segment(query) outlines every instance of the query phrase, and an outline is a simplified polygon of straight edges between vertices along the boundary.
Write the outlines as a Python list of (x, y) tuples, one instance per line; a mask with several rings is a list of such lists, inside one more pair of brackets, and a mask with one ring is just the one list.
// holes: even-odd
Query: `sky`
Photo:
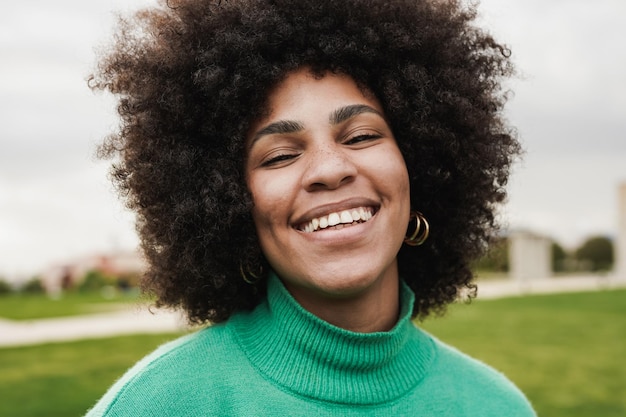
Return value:
[[(89, 91), (85, 80), (93, 68), (98, 47), (106, 44), (112, 33), (116, 12), (126, 13), (141, 6), (155, 3), (148, 0), (24, 0), (6, 5), (0, 15), (0, 277), (13, 281), (27, 279), (43, 270), (89, 254), (135, 249), (138, 243), (131, 214), (120, 203), (107, 176), (108, 162), (95, 159), (95, 147), (116, 126), (113, 98)], [(626, 35), (626, 2), (620, 0), (485, 0), (479, 4), (480, 24), (510, 48), (519, 74), (505, 85), (512, 95), (504, 115), (517, 130), (525, 151), (523, 160), (515, 165), (509, 185), (509, 199), (501, 211), (501, 222), (510, 229), (526, 229), (552, 238), (567, 248), (574, 248), (591, 235), (615, 236), (618, 221), (617, 192), (620, 183), (626, 182), (626, 48), (622, 45)]]

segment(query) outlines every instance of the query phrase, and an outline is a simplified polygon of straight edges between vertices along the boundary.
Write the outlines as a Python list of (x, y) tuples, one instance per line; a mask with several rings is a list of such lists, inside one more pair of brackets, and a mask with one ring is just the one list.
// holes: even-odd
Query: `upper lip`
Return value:
[(311, 209), (300, 215), (292, 222), (293, 227), (311, 221), (312, 219), (321, 217), (331, 213), (344, 211), (360, 207), (373, 207), (376, 211), (380, 205), (379, 203), (371, 199), (362, 197), (357, 197), (344, 200), (337, 202), (321, 205)]

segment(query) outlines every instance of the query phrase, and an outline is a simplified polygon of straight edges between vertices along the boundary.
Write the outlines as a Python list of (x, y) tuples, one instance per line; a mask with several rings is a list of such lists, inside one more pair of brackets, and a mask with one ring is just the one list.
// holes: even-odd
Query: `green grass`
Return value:
[(172, 333), (162, 335), (142, 335), (25, 347), (0, 349), (0, 391), (2, 399), (0, 403), (0, 416), (23, 417), (45, 416), (50, 417), (82, 416), (103, 394), (110, 385), (130, 366), (140, 358), (164, 342), (178, 336)]
[(22, 320), (79, 315), (118, 309), (122, 305), (141, 302), (137, 293), (119, 294), (105, 297), (100, 293), (94, 292), (92, 293), (73, 293), (65, 294), (59, 298), (51, 298), (44, 294), (15, 294), (0, 296), (0, 317), (13, 320)]
[(475, 270), (474, 273), (478, 282), (483, 281), (504, 280), (508, 279), (508, 273), (499, 271), (481, 270)]
[[(626, 290), (475, 301), (470, 305), (454, 305), (445, 318), (428, 320), (423, 327), (441, 339), (502, 371), (526, 393), (540, 416), (563, 417), (597, 416), (608, 417), (626, 416)], [(0, 349), (0, 392), (4, 401), (0, 401), (0, 416), (78, 416), (84, 413), (127, 368), (164, 341), (178, 335), (134, 336), (27, 347)]]
[(626, 290), (612, 291), (536, 296), (479, 301), (466, 305), (453, 305), (446, 317), (426, 321), (422, 326), (442, 340), (502, 371), (526, 393), (540, 416), (626, 416)]

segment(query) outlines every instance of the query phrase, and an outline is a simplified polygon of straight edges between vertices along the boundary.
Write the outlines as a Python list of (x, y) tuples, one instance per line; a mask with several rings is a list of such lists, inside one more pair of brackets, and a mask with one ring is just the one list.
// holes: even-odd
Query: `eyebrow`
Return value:
[[(305, 130), (304, 124), (298, 121), (288, 120), (282, 120), (270, 124), (258, 131), (251, 140), (251, 144), (255, 142), (263, 136), (275, 134), (286, 134), (300, 132)], [(384, 116), (377, 110), (369, 106), (362, 104), (353, 104), (335, 110), (330, 114), (329, 119), (330, 124), (335, 125), (342, 123), (358, 115), (365, 113), (372, 113), (384, 118)]]
[(336, 125), (346, 121), (360, 114), (367, 113), (372, 113), (384, 118), (382, 114), (377, 110), (369, 106), (362, 104), (354, 104), (337, 109), (330, 115), (329, 120), (331, 124)]
[(262, 129), (257, 132), (253, 138), (251, 142), (252, 144), (256, 141), (261, 137), (266, 135), (279, 134), (286, 134), (299, 132), (304, 130), (304, 126), (301, 122), (295, 121), (286, 120), (282, 120), (270, 124), (266, 126)]

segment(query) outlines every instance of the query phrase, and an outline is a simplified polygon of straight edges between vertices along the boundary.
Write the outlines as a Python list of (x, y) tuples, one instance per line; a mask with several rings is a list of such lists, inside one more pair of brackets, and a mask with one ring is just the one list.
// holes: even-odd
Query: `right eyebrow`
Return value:
[(252, 144), (263, 136), (275, 134), (286, 134), (300, 132), (304, 130), (304, 126), (301, 122), (288, 120), (282, 120), (270, 124), (266, 126), (257, 132), (252, 139), (251, 144)]

